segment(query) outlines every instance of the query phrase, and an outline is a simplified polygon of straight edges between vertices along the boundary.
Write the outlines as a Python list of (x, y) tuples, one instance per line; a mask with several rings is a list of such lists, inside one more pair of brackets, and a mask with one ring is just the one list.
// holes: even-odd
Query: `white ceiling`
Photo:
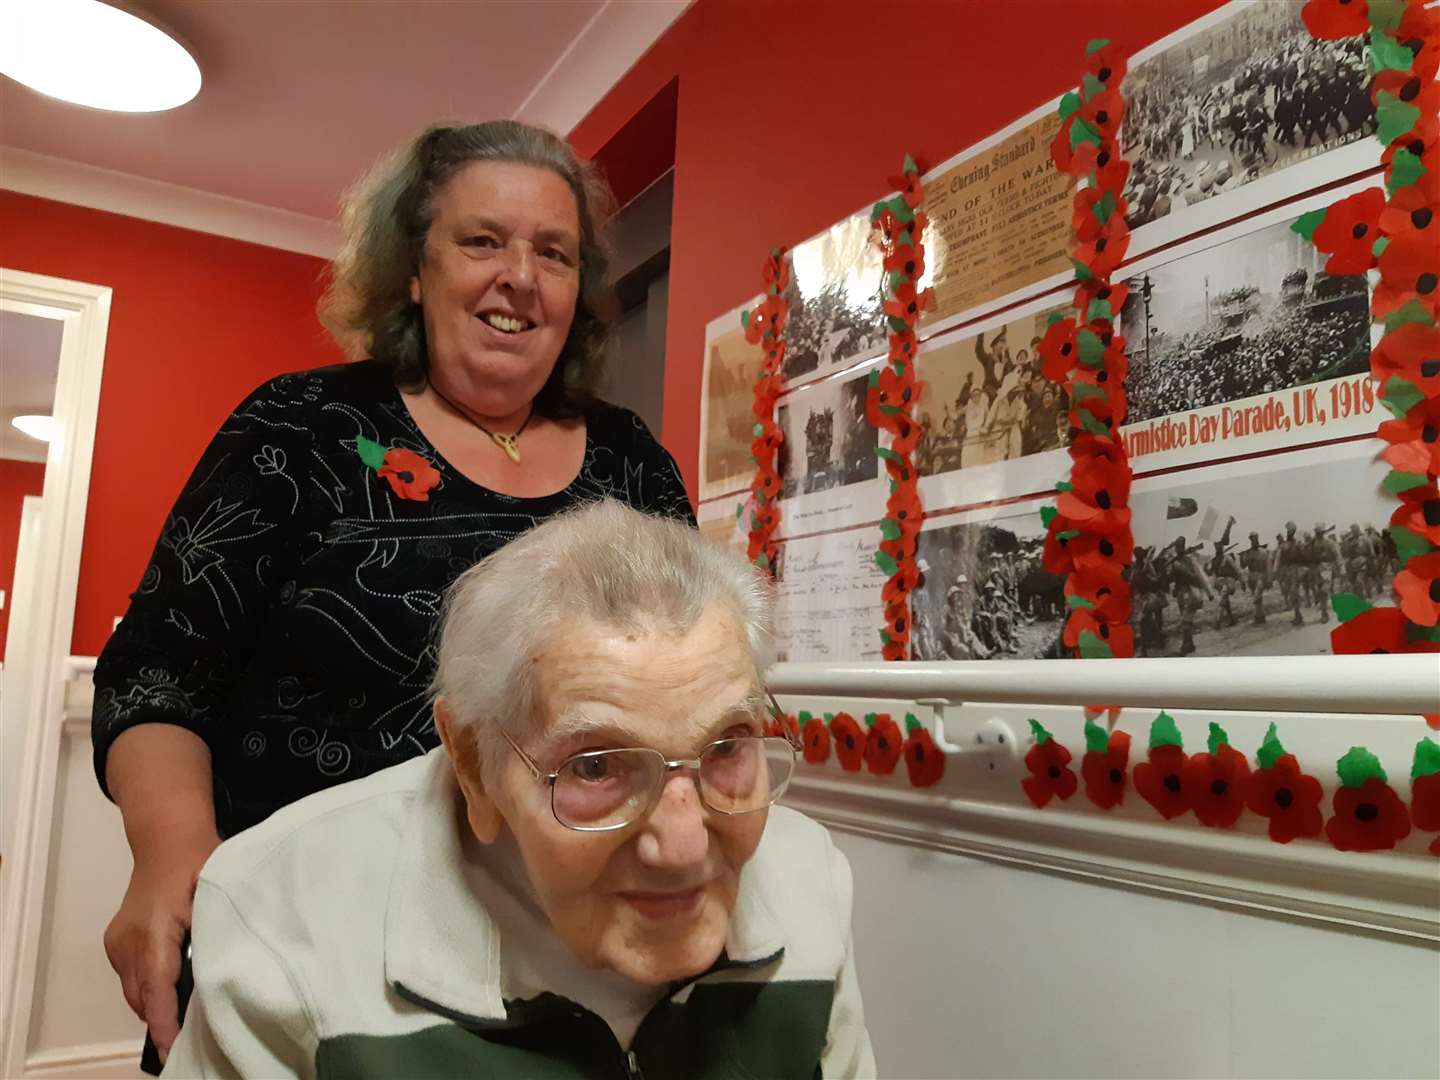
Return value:
[[(130, 178), (139, 177), (315, 219), (333, 218), (339, 194), (376, 158), (434, 120), (515, 117), (567, 133), (682, 12), (691, 0), (140, 0), (121, 4), (163, 25), (193, 50), (205, 81), (196, 100), (168, 113), (127, 115), (92, 110), (46, 98), (0, 75), (0, 146), (22, 152), (0, 158), (0, 186), (97, 205), (105, 196), (71, 197), (71, 189), (136, 188)], [(131, 204), (102, 207), (167, 221), (163, 212), (143, 213), (146, 202), (185, 201), (189, 196), (152, 185)]]
[(49, 414), (52, 410), (63, 326), (60, 321), (0, 310), (0, 458), (44, 462), (47, 456), (48, 445), (17, 431), (10, 422), (14, 416), (28, 414)]

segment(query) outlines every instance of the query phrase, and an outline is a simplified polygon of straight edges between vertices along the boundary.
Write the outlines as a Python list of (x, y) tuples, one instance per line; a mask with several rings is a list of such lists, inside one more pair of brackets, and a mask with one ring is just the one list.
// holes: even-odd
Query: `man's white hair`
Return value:
[(431, 692), (443, 697), (462, 728), (470, 732), (487, 766), (501, 759), (502, 731), (518, 739), (531, 732), (539, 719), (539, 687), (535, 685), (533, 661), (557, 635), (591, 624), (624, 633), (685, 633), (709, 610), (718, 607), (733, 616), (759, 673), (771, 660), (772, 586), (768, 577), (740, 556), (679, 521), (651, 516), (609, 499), (578, 507), (543, 522), (462, 574), (447, 591), (439, 632), (439, 657)]

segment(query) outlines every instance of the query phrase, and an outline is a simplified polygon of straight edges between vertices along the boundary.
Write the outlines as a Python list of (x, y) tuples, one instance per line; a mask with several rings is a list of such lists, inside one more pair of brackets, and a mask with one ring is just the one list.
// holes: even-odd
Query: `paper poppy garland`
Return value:
[(429, 491), (438, 485), (441, 478), (440, 474), (427, 459), (415, 451), (401, 447), (385, 448), (380, 444), (363, 436), (356, 436), (354, 441), (357, 454), (363, 463), (387, 481), (393, 493), (400, 498), (413, 501), (427, 502)]
[(904, 732), (888, 713), (869, 713), (864, 718), (863, 725), (847, 712), (825, 713), (819, 718), (808, 711), (801, 711), (794, 717), (782, 717), (766, 728), (769, 734), (793, 733), (806, 763), (819, 766), (829, 762), (832, 750), (843, 771), (858, 772), (863, 767), (874, 775), (885, 776), (892, 775), (903, 759), (911, 786), (930, 787), (943, 778), (945, 758), (928, 731), (913, 714), (906, 714)]
[(891, 434), (889, 445), (875, 451), (884, 461), (890, 485), (885, 517), (881, 523), (882, 540), (874, 559), (888, 579), (882, 590), (885, 624), (880, 633), (884, 660), (908, 659), (910, 634), (909, 594), (920, 581), (915, 549), (923, 514), (918, 491), (918, 475), (911, 456), (922, 434), (914, 412), (924, 385), (915, 379), (918, 318), (932, 297), (929, 290), (918, 291), (918, 283), (924, 271), (923, 235), (926, 223), (919, 169), (914, 159), (907, 154), (900, 175), (888, 181), (899, 193), (873, 206), (870, 220), (882, 246), (885, 277), (883, 307), (889, 330), (889, 351), (885, 365), (870, 375), (867, 393), (867, 417), (872, 425)]
[[(1422, 0), (1375, 0), (1353, 3), (1342, 0), (1310, 0), (1301, 13), (1312, 35), (1329, 41), (1365, 35), (1386, 187), (1368, 189), (1300, 218), (1292, 228), (1328, 256), (1325, 268), (1329, 274), (1358, 274), (1379, 268), (1371, 313), (1385, 330), (1370, 359), (1382, 402), (1395, 417), (1381, 424), (1377, 434), (1386, 444), (1382, 457), (1392, 468), (1383, 486), (1402, 501), (1387, 529), (1402, 563), (1394, 584), (1400, 607), (1374, 607), (1358, 596), (1339, 595), (1332, 602), (1340, 622), (1330, 637), (1334, 653), (1440, 651), (1440, 351), (1440, 174), (1440, 10), (1426, 7)], [(1440, 727), (1439, 713), (1426, 716), (1432, 726)]]
[[(753, 414), (755, 418), (751, 451), (756, 470), (751, 489), (747, 558), (761, 568), (772, 573), (778, 549), (771, 539), (779, 526), (778, 502), (781, 483), (777, 463), (783, 435), (775, 420), (775, 403), (783, 388), (784, 380), (781, 370), (786, 348), (783, 333), (788, 312), (784, 292), (788, 282), (789, 266), (784, 246), (771, 249), (763, 267), (763, 277), (766, 288), (764, 299), (755, 309), (740, 312), (747, 343), (761, 345), (763, 353), (761, 371), (754, 388)], [(746, 503), (737, 507), (737, 521), (745, 514)]]
[(1072, 221), (1076, 247), (1071, 259), (1078, 283), (1072, 315), (1054, 314), (1040, 345), (1045, 376), (1063, 387), (1069, 403), (1071, 475), (1057, 486), (1058, 502), (1041, 510), (1047, 531), (1043, 557), (1044, 569), (1066, 578), (1065, 594), (1070, 611), (1063, 633), (1063, 643), (1084, 658), (1127, 657), (1135, 653), (1131, 622), (1131, 588), (1126, 572), (1133, 558), (1134, 545), (1128, 501), (1132, 470), (1118, 430), (1127, 412), (1125, 338), (1115, 333), (1114, 320), (1124, 303), (1127, 287), (1109, 283), (1130, 243), (1123, 190), (1130, 166), (1121, 158), (1117, 137), (1125, 106), (1118, 89), (1126, 70), (1126, 59), (1102, 38), (1087, 45), (1087, 64), (1080, 89), (1065, 94), (1058, 110), (1063, 123), (1050, 149), (1057, 168), (1086, 182), (1076, 194)]

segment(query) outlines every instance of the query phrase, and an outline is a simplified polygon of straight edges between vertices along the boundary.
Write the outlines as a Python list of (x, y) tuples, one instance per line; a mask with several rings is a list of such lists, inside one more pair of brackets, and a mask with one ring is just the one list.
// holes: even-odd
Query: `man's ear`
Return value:
[(485, 791), (482, 780), (481, 757), (475, 739), (457, 720), (445, 699), (440, 696), (434, 704), (434, 717), (436, 729), (444, 746), (467, 806), (467, 818), (473, 833), (482, 843), (491, 844), (497, 839), (504, 820), (498, 808)]

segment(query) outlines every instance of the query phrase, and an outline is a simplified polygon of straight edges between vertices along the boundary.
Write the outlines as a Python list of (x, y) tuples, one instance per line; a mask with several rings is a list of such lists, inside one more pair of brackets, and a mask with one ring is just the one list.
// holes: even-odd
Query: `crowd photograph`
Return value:
[(884, 260), (876, 244), (867, 213), (846, 218), (825, 232), (797, 246), (787, 256), (791, 268), (783, 296), (789, 305), (783, 336), (787, 347), (782, 370), (788, 381), (814, 372), (822, 372), (875, 354), (887, 345), (888, 335), (883, 309)]
[(1130, 424), (1368, 370), (1370, 317), (1365, 276), (1330, 276), (1323, 271), (1324, 257), (1283, 222), (1179, 258), (1128, 280), (1129, 291), (1119, 322), (1127, 343), (1129, 420)]
[(776, 413), (784, 439), (777, 456), (783, 499), (873, 479), (879, 474), (878, 432), (866, 418), (867, 374), (845, 381), (828, 381), (788, 396)]
[(762, 352), (747, 342), (738, 322), (734, 329), (708, 341), (705, 372), (705, 431), (702, 444), (706, 488), (720, 485), (738, 490), (747, 487), (755, 467), (752, 458), (754, 383), (761, 373)]
[(1011, 321), (999, 327), (922, 351), (916, 361), (917, 374), (927, 388), (918, 408), (923, 434), (913, 458), (921, 475), (934, 475), (966, 467), (1004, 461), (1064, 446), (1068, 442), (1067, 398), (1062, 388), (1044, 376), (1039, 347), (1050, 314), (1049, 310)]
[(1362, 38), (1328, 41), (1312, 39), (1301, 18), (1302, 0), (1269, 0), (1242, 8), (1232, 16), (1131, 67), (1125, 81), (1126, 115), (1121, 131), (1122, 153), (1132, 167), (1126, 191), (1131, 227), (1137, 227), (1281, 169), (1297, 161), (1375, 134), (1375, 111), (1368, 94), (1369, 78)]

